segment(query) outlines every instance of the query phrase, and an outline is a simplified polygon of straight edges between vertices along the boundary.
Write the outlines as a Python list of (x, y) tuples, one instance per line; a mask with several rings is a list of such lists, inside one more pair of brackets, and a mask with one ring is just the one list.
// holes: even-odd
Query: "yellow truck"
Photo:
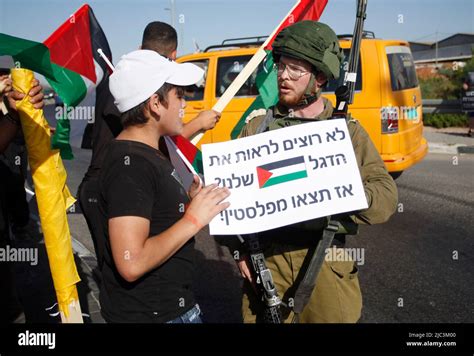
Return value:
[[(361, 43), (358, 73), (353, 104), (349, 108), (349, 112), (364, 126), (384, 161), (389, 172), (396, 177), (403, 171), (422, 160), (428, 149), (427, 141), (423, 136), (422, 103), (421, 94), (409, 45), (406, 41), (370, 38), (366, 33)], [(187, 104), (184, 121), (187, 122), (203, 110), (211, 109), (220, 97), (257, 50), (262, 38), (247, 38), (224, 41), (221, 45), (208, 47), (204, 52), (179, 57), (178, 62), (191, 62), (206, 70), (205, 78), (195, 86), (187, 88), (186, 93)], [(258, 94), (258, 90), (255, 81), (259, 67), (250, 77), (224, 111), (218, 125), (204, 135), (199, 144), (219, 142), (230, 140), (231, 131)], [(346, 55), (346, 59), (341, 67), (340, 81), (330, 83), (323, 94), (335, 105), (334, 92), (343, 79), (351, 43), (351, 35), (339, 36), (341, 47)]]

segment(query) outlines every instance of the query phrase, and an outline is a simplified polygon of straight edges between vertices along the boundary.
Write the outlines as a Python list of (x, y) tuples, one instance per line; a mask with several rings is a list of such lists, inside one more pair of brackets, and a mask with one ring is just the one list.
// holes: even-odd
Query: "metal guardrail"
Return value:
[(423, 114), (442, 113), (462, 113), (461, 106), (461, 100), (457, 99), (450, 100), (442, 99), (422, 99), (423, 109)]

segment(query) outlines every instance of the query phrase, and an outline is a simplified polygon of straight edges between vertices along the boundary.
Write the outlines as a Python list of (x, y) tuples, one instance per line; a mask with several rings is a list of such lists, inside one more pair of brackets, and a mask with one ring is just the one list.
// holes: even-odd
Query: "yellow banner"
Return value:
[[(78, 296), (76, 285), (80, 280), (73, 257), (71, 238), (67, 218), (66, 211), (75, 201), (66, 185), (66, 173), (58, 150), (51, 150), (51, 135), (49, 126), (43, 114), (43, 110), (35, 109), (29, 101), (30, 96), (26, 95), (21, 101), (17, 102), (17, 106), (28, 152), (29, 163), (32, 174), (42, 228), (56, 294), (60, 311), (67, 317), (69, 312), (68, 306), (72, 303), (78, 303)], [(33, 72), (25, 69), (12, 69), (11, 73), (14, 89), (26, 94), (30, 91), (34, 77)]]

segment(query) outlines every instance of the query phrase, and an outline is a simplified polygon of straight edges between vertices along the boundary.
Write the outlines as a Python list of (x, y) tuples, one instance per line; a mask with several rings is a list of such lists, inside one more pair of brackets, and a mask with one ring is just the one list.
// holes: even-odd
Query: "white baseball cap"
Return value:
[(204, 71), (196, 65), (189, 63), (179, 64), (168, 59), (151, 50), (136, 50), (121, 57), (121, 58), (109, 80), (109, 88), (114, 98), (114, 102), (120, 112), (122, 113), (131, 109), (149, 98), (166, 83), (181, 86), (188, 86), (196, 83), (204, 76)]

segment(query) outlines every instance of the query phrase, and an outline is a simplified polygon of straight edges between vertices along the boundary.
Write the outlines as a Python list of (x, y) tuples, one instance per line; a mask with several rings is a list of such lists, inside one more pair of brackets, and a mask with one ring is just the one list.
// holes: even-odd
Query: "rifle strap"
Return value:
[(299, 323), (299, 316), (308, 302), (315, 287), (317, 278), (321, 269), (326, 253), (326, 249), (330, 248), (335, 235), (339, 228), (339, 223), (329, 217), (329, 221), (327, 227), (324, 229), (322, 237), (318, 242), (317, 246), (311, 247), (308, 251), (297, 279), (300, 280), (294, 295), (294, 308), (293, 306), (294, 315), (292, 323)]

